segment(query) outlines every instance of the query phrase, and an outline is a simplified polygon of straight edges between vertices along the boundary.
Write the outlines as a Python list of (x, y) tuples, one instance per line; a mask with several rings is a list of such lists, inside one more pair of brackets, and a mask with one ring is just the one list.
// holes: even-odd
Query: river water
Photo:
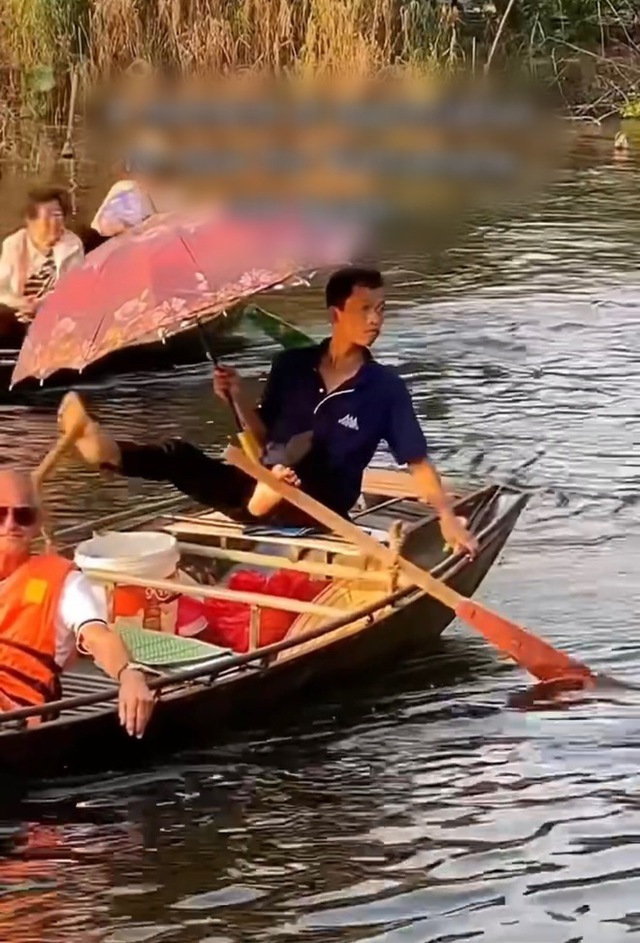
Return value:
[[(467, 632), (454, 626), (433, 658), (388, 667), (390, 671), (243, 734), (233, 744), (178, 756), (148, 773), (36, 784), (17, 807), (6, 808), (0, 831), (0, 939), (18, 943), (228, 943), (270, 940), (421, 943), (486, 940), (492, 943), (616, 943), (640, 928), (640, 698), (632, 693), (585, 697), (547, 709), (516, 710), (511, 696), (526, 689), (527, 679)], [(388, 324), (378, 352), (408, 377), (437, 462), (452, 475), (505, 477), (522, 464), (521, 480), (538, 490), (479, 596), (590, 663), (626, 679), (640, 679), (640, 519), (637, 505), (640, 483), (638, 389), (640, 366), (640, 165), (612, 160), (607, 148), (575, 163), (519, 206), (472, 218), (461, 237), (431, 259), (422, 251), (385, 261), (390, 283)], [(206, 367), (163, 377), (127, 377), (88, 392), (92, 408), (115, 432), (143, 439), (178, 432), (205, 444), (220, 443), (231, 431), (225, 411), (212, 400)], [(71, 465), (52, 482), (49, 493), (59, 521), (67, 522), (142, 503), (156, 489), (103, 481)], [(56, 393), (34, 406), (5, 407), (0, 418), (0, 443), (3, 454), (30, 462), (52, 442)], [(324, 330), (320, 287), (279, 294), (268, 303), (320, 336)], [(234, 359), (245, 372), (262, 377), (272, 350), (256, 344)]]

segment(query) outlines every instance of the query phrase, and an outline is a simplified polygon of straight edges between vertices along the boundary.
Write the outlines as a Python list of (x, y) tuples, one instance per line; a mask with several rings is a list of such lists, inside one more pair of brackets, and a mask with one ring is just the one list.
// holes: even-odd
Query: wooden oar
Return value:
[(251, 430), (246, 427), (234, 398), (230, 394), (228, 397), (228, 403), (232, 411), (236, 425), (237, 433), (237, 437), (243, 451), (252, 461), (259, 462), (262, 455), (262, 450), (256, 438)]
[(32, 473), (32, 479), (35, 488), (39, 491), (43, 481), (53, 470), (65, 452), (71, 448), (80, 435), (82, 430), (82, 426), (78, 425), (59, 437), (56, 443)]
[(55, 444), (31, 475), (34, 489), (41, 506), (42, 533), (47, 549), (53, 549), (53, 536), (50, 530), (48, 516), (43, 504), (41, 491), (43, 481), (54, 469), (66, 451), (72, 447), (82, 432), (82, 425), (78, 425), (59, 437)]
[(269, 487), (287, 501), (329, 529), (356, 546), (366, 555), (376, 559), (388, 567), (397, 566), (407, 579), (452, 610), (462, 620), (482, 635), (492, 644), (541, 681), (569, 680), (596, 681), (596, 676), (587, 666), (556, 649), (547, 642), (488, 608), (469, 599), (415, 564), (401, 557), (350, 522), (304, 493), (275, 478), (268, 470), (252, 461), (237, 448), (229, 446), (225, 454), (228, 462)]
[(291, 349), (310, 346), (315, 343), (314, 339), (297, 326), (257, 305), (253, 304), (245, 307), (242, 313), (242, 319), (247, 320), (272, 340), (279, 344), (285, 349)]

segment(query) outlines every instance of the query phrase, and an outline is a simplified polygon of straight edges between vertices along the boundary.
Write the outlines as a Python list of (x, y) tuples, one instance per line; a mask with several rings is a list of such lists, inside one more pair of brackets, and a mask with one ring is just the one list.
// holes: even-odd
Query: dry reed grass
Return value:
[[(12, 69), (27, 77), (22, 88), (29, 92), (29, 75), (45, 67), (62, 85), (71, 68), (80, 72), (84, 90), (119, 76), (134, 60), (144, 60), (157, 72), (189, 78), (250, 74), (300, 78), (365, 77), (398, 70), (441, 76), (483, 61), (509, 0), (497, 0), (492, 7), (496, 15), (481, 28), (479, 41), (472, 44), (462, 25), (442, 13), (448, 7), (442, 0), (4, 0), (0, 44), (0, 70)], [(552, 58), (558, 16), (562, 14), (560, 56), (567, 53), (567, 42), (584, 18), (579, 11), (589, 12), (593, 36), (602, 36), (601, 0), (523, 0), (515, 8), (499, 45), (524, 62)], [(617, 0), (607, 0), (606, 7), (615, 21)]]
[(71, 64), (83, 63), (94, 80), (105, 80), (138, 58), (148, 61), (153, 67), (182, 75), (213, 75), (248, 69), (279, 75), (369, 75), (395, 62), (431, 48), (436, 36), (423, 33), (424, 27), (443, 26), (427, 13), (425, 0), (45, 0), (5, 0), (9, 10), (0, 42), (0, 64), (28, 70), (44, 64), (66, 72)]

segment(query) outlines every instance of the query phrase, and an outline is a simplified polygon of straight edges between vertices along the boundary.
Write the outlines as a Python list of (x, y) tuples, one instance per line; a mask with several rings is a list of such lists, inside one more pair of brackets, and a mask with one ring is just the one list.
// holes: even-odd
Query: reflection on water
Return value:
[[(632, 691), (568, 699), (561, 709), (516, 709), (513, 697), (527, 681), (466, 632), (452, 632), (434, 660), (394, 666), (390, 674), (269, 721), (232, 745), (185, 755), (145, 775), (38, 784), (21, 803), (8, 806), (0, 836), (0, 938), (17, 943), (77, 941), (204, 943), (263, 940), (366, 941), (370, 943), (431, 943), (472, 939), (524, 943), (617, 943), (640, 926), (638, 846), (640, 839), (640, 695)], [(436, 458), (451, 475), (507, 477), (516, 466), (536, 494), (481, 596), (594, 666), (632, 681), (640, 676), (636, 622), (640, 610), (639, 419), (640, 222), (638, 166), (592, 162), (566, 173), (522, 207), (477, 218), (470, 232), (433, 261), (420, 251), (386, 258), (391, 280), (389, 320), (379, 353), (409, 378)], [(92, 407), (112, 431), (141, 439), (178, 433), (215, 448), (232, 431), (229, 416), (212, 398), (206, 367), (158, 378), (123, 378), (88, 392)], [(62, 523), (131, 506), (158, 492), (154, 486), (103, 481), (73, 464), (58, 474), (49, 487), (50, 502)], [(38, 406), (3, 409), (0, 444), (5, 458), (32, 461), (52, 443), (57, 394), (51, 393)], [(320, 335), (324, 329), (319, 287), (270, 298), (268, 304)], [(238, 355), (237, 364), (257, 377), (264, 374), (270, 349), (258, 345)]]

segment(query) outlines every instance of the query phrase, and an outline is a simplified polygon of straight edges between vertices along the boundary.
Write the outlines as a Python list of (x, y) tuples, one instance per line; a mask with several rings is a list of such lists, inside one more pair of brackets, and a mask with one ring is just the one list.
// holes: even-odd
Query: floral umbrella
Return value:
[(115, 350), (168, 338), (220, 314), (240, 300), (290, 280), (298, 274), (349, 262), (359, 240), (354, 227), (291, 214), (254, 218), (210, 211), (156, 216), (89, 253), (83, 265), (65, 274), (44, 302), (29, 329), (12, 376), (12, 386), (29, 376), (42, 380), (62, 369), (82, 370)]

